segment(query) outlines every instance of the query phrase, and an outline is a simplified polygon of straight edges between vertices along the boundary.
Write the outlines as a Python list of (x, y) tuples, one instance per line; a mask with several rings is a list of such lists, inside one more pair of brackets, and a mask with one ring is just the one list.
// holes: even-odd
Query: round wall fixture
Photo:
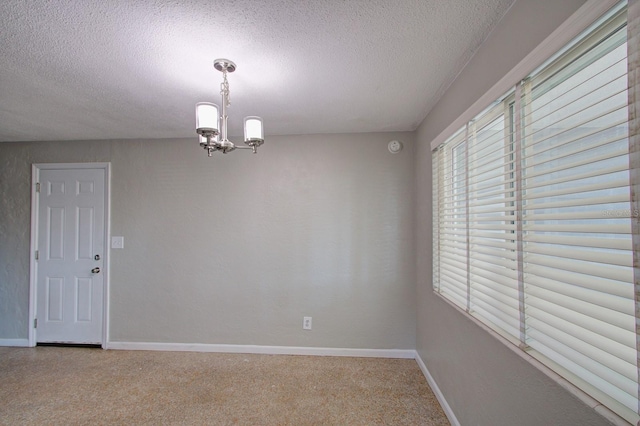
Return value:
[(393, 154), (399, 153), (402, 150), (403, 146), (402, 142), (395, 140), (393, 140), (388, 143), (388, 150)]

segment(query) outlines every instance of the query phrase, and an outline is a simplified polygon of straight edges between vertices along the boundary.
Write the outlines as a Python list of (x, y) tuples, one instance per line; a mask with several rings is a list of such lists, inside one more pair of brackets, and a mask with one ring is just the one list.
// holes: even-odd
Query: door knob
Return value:
[(96, 274), (100, 272), (100, 268), (98, 267), (94, 268), (90, 271), (95, 274)]

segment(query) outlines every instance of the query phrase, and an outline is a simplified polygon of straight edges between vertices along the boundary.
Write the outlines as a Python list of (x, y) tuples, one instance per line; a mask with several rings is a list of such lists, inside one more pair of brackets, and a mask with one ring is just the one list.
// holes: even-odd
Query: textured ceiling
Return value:
[(237, 71), (229, 76), (232, 103), (229, 110), (230, 134), (240, 134), (242, 118), (250, 114), (264, 117), (266, 135), (414, 130), (511, 4), (510, 0), (85, 0), (1, 0), (0, 5), (0, 141), (194, 137), (194, 104), (200, 100), (220, 103), (219, 86), (222, 75), (211, 66), (215, 58), (224, 57), (237, 62)]

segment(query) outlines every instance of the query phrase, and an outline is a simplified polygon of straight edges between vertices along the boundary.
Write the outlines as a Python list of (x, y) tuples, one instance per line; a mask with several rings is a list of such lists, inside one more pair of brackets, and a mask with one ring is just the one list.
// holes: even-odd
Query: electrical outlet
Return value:
[(303, 317), (303, 329), (307, 330), (311, 330), (312, 328), (312, 317)]

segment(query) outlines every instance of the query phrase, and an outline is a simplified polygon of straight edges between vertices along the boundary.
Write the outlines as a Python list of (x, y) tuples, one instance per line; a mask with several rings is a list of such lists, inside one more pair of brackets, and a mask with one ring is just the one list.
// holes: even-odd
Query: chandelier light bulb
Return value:
[(199, 134), (207, 131), (215, 133), (219, 133), (219, 110), (216, 104), (205, 102), (196, 103), (196, 129)]
[(264, 141), (263, 125), (262, 118), (254, 116), (249, 116), (244, 119), (244, 138), (245, 142), (260, 141)]

